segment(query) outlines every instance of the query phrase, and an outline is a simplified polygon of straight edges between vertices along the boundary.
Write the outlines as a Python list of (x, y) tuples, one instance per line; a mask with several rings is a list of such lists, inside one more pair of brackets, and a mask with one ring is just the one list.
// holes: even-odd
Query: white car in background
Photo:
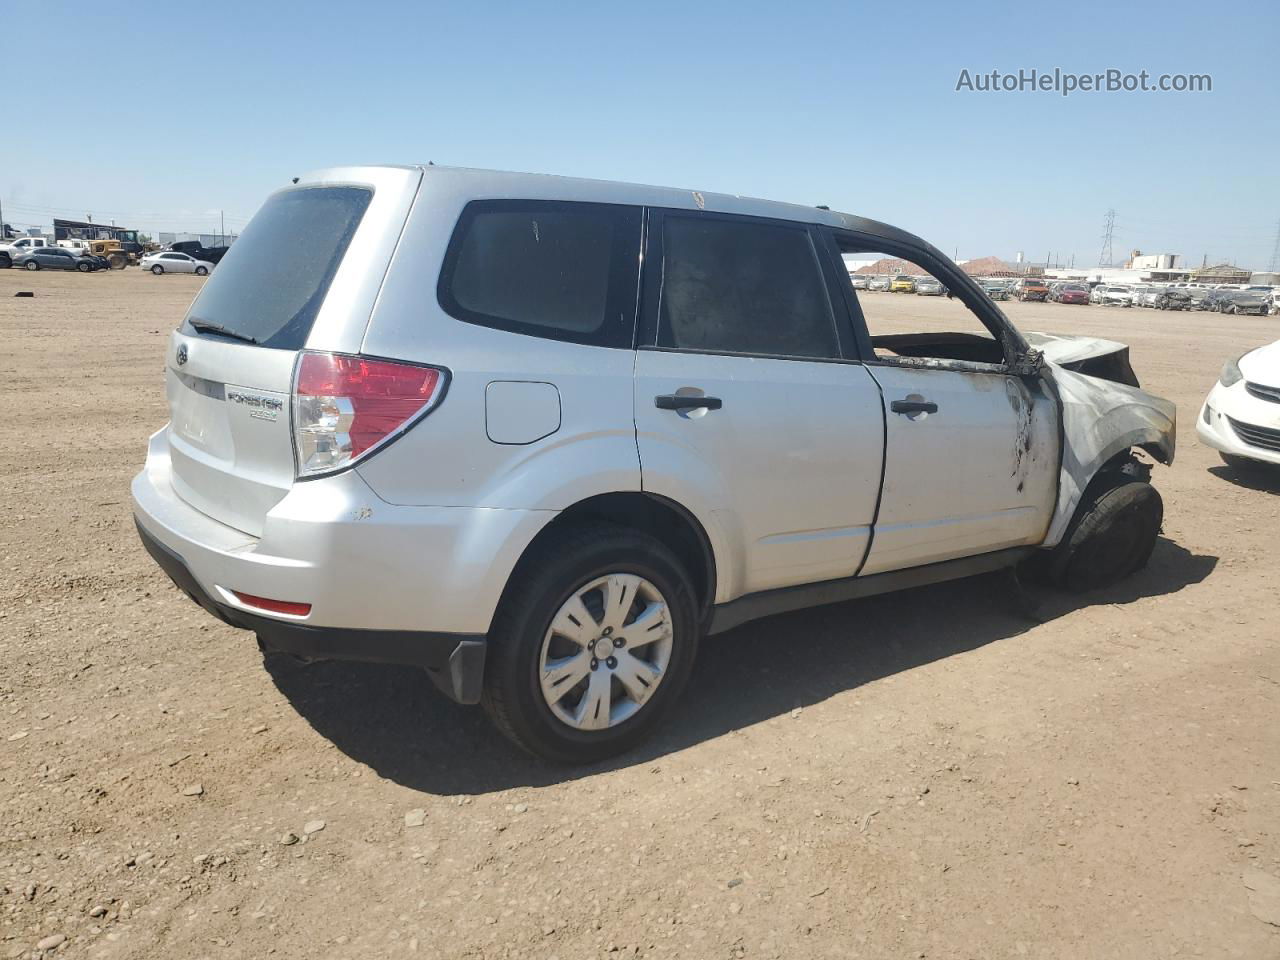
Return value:
[(1225, 462), (1236, 467), (1253, 465), (1259, 462), (1280, 466), (1280, 341), (1255, 349), (1225, 364), (1218, 382), (1208, 396), (1197, 420), (1197, 434), (1201, 441), (1220, 452)]
[(167, 273), (192, 273), (203, 276), (208, 274), (214, 269), (214, 264), (208, 261), (198, 260), (185, 253), (169, 251), (162, 251), (149, 254), (141, 259), (140, 266), (156, 275)]
[(1134, 293), (1130, 287), (1122, 285), (1106, 285), (1099, 295), (1099, 303), (1104, 306), (1115, 305), (1129, 307), (1134, 306)]

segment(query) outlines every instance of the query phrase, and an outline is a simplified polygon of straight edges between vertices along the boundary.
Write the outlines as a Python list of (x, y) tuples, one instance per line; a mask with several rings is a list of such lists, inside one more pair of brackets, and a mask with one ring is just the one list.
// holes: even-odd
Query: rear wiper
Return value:
[(260, 341), (255, 337), (235, 331), (221, 325), (212, 322), (195, 319), (190, 319), (188, 324), (198, 332), (207, 332), (243, 342), (257, 345)]

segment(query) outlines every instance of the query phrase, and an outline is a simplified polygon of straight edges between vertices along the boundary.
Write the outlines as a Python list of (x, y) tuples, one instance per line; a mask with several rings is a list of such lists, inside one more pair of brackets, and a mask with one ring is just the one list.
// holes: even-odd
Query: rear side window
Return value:
[(814, 245), (806, 228), (751, 220), (666, 213), (662, 225), (663, 264), (656, 345), (669, 348), (801, 358), (838, 359), (840, 352), (832, 309)]
[(184, 324), (184, 333), (215, 336), (208, 327), (218, 327), (239, 338), (249, 338), (265, 347), (295, 350), (304, 346), (323, 299), (371, 199), (371, 190), (357, 187), (311, 187), (279, 192), (267, 200), (226, 254), (194, 302)]
[(438, 289), (440, 303), (450, 315), (467, 322), (536, 336), (604, 346), (632, 347), (634, 334), (636, 285), (639, 265), (640, 208), (615, 205), (551, 201), (473, 201), (464, 209), (445, 258)]

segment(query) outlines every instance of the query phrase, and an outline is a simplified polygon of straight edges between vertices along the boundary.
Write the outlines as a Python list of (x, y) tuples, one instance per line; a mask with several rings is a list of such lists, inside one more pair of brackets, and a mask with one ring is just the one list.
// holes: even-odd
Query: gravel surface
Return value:
[[(1127, 342), (1143, 384), (1180, 404), (1178, 464), (1154, 472), (1166, 504), (1166, 527), (1148, 569), (1113, 589), (1079, 598), (1037, 591), (1034, 618), (997, 575), (758, 621), (708, 641), (675, 720), (643, 751), (602, 766), (569, 771), (541, 766), (498, 738), (479, 711), (449, 704), (412, 670), (262, 659), (251, 636), (217, 623), (172, 588), (137, 544), (127, 486), (142, 462), (147, 435), (166, 420), (161, 375), (164, 340), (203, 281), (129, 271), (80, 276), (0, 270), (0, 402), (8, 415), (0, 522), (0, 957), (377, 957), (1004, 958), (1280, 957), (1280, 654), (1277, 650), (1280, 481), (1236, 476), (1194, 438), (1194, 418), (1224, 359), (1280, 336), (1280, 319), (1016, 303), (1003, 306), (1023, 329), (1106, 336)], [(898, 297), (884, 307), (944, 327), (950, 302)]]

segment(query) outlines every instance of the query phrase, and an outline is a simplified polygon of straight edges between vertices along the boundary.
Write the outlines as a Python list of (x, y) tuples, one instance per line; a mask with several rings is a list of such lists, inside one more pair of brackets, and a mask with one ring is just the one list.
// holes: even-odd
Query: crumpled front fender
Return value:
[(1051, 364), (1045, 364), (1045, 377), (1056, 389), (1061, 411), (1063, 445), (1058, 500), (1044, 546), (1054, 546), (1061, 540), (1089, 483), (1109, 461), (1133, 447), (1141, 447), (1161, 463), (1172, 464), (1175, 452), (1176, 408), (1174, 403), (1131, 386), (1082, 374)]

